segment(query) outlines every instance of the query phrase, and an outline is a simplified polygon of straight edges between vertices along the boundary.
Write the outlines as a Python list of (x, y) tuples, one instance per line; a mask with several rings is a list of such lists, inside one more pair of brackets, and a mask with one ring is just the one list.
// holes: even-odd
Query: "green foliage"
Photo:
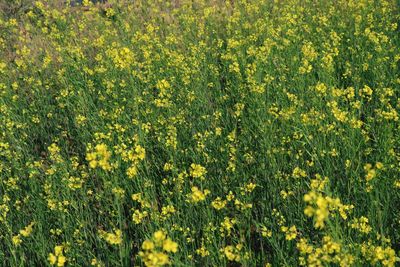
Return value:
[(399, 12), (397, 2), (392, 0), (330, 1), (294, 0), (275, 1), (263, 0), (245, 1), (200, 0), (162, 1), (156, 0), (91, 2), (82, 0), (83, 7), (60, 1), (0, 1), (0, 262), (5, 266), (164, 266), (395, 266), (399, 262), (400, 234), (400, 141)]

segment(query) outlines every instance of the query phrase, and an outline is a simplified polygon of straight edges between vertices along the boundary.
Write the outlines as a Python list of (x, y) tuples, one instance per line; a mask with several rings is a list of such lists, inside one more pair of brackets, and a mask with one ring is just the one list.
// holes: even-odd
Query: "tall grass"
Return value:
[(253, 0), (108, 1), (107, 5), (83, 1), (83, 6), (72, 6), (67, 3), (41, 0), (26, 4), (23, 9), (1, 2), (0, 47), (0, 261), (3, 266), (163, 266), (395, 266), (399, 262), (400, 236), (400, 143), (399, 10), (395, 0), (328, 1), (292, 0), (277, 1)]

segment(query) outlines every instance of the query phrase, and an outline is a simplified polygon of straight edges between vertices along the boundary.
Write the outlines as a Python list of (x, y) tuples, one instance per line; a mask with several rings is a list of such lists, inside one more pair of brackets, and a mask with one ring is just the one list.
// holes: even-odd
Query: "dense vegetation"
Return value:
[(400, 239), (400, 75), (400, 51), (399, 10), (395, 0), (281, 0), (170, 0), (108, 1), (102, 4), (83, 1), (82, 6), (61, 1), (0, 1), (0, 261), (3, 266), (164, 266), (394, 266), (399, 263)]

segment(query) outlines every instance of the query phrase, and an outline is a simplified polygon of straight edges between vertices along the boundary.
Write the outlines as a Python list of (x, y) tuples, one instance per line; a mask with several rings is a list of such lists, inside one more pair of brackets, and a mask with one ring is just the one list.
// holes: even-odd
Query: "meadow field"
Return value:
[(400, 266), (400, 1), (392, 0), (150, 0), (91, 1), (25, 0), (0, 0), (0, 266), (179, 266), (255, 266), (390, 266)]

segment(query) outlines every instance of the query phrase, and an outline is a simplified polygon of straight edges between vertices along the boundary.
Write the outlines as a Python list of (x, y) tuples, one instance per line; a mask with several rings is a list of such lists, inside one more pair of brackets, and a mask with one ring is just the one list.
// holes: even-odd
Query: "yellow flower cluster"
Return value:
[(114, 245), (120, 245), (122, 242), (123, 241), (122, 236), (122, 231), (119, 229), (117, 229), (113, 231), (115, 232), (107, 232), (103, 230), (99, 230), (99, 235), (102, 239), (106, 240), (109, 244)]
[(370, 233), (372, 230), (371, 226), (369, 226), (368, 221), (369, 221), (369, 219), (363, 216), (359, 218), (355, 218), (349, 223), (350, 227), (359, 231), (366, 234)]
[(323, 194), (316, 192), (312, 191), (304, 195), (304, 201), (309, 204), (305, 209), (304, 212), (309, 218), (314, 216), (315, 220), (315, 228), (324, 228), (326, 222), (333, 211), (338, 211), (341, 217), (345, 220), (347, 219), (347, 213), (353, 209), (353, 205), (345, 205), (341, 203), (340, 199), (336, 198), (332, 198), (328, 196), (324, 196)]
[(351, 266), (355, 263), (355, 259), (352, 255), (347, 253), (340, 243), (334, 241), (333, 237), (327, 236), (322, 237), (322, 243), (320, 247), (315, 247), (307, 242), (307, 240), (303, 238), (300, 239), (297, 244), (297, 248), (300, 253), (300, 265), (304, 266), (317, 267), (330, 265), (335, 264), (342, 267)]
[(339, 198), (333, 198), (329, 196), (326, 196), (322, 193), (318, 191), (323, 189), (328, 181), (327, 177), (326, 179), (321, 181), (321, 177), (317, 175), (317, 178), (312, 181), (312, 186), (313, 190), (304, 195), (304, 201), (308, 204), (303, 212), (309, 217), (314, 217), (315, 221), (314, 228), (324, 228), (325, 224), (328, 220), (333, 211), (338, 211), (342, 219), (346, 220), (348, 212), (349, 212), (355, 207), (352, 205), (346, 205), (342, 204)]
[(48, 259), (50, 264), (53, 265), (60, 267), (64, 266), (67, 260), (63, 253), (64, 247), (61, 245), (57, 245), (59, 246), (55, 246), (54, 250), (54, 254), (52, 253), (49, 254)]
[(361, 250), (363, 254), (372, 264), (377, 265), (375, 264), (381, 263), (383, 266), (394, 267), (399, 260), (396, 256), (396, 252), (391, 248), (389, 247), (375, 246), (369, 243), (368, 243), (361, 245)]
[(210, 194), (210, 190), (206, 189), (204, 190), (200, 190), (197, 186), (193, 186), (191, 189), (191, 193), (189, 194), (188, 195), (189, 201), (194, 203), (201, 202), (205, 200), (207, 195)]
[(190, 174), (193, 178), (197, 178), (204, 179), (205, 174), (207, 174), (207, 172), (206, 168), (198, 164), (192, 163), (190, 167)]
[(295, 225), (294, 225), (290, 227), (284, 226), (281, 227), (281, 231), (286, 234), (285, 235), (286, 240), (290, 241), (291, 240), (295, 239), (297, 236), (297, 229)]
[(13, 236), (12, 239), (14, 245), (19, 246), (22, 242), (21, 236), (22, 237), (29, 237), (31, 234), (33, 230), (33, 225), (34, 227), (35, 222), (31, 222), (30, 224), (25, 227), (25, 228), (20, 230), (18, 234)]
[(127, 168), (126, 173), (129, 178), (133, 178), (137, 175), (139, 163), (145, 159), (145, 150), (142, 146), (138, 145), (137, 144), (133, 150), (125, 151), (122, 152), (122, 157), (124, 161), (126, 161), (130, 162), (130, 166)]
[(142, 251), (139, 252), (139, 255), (142, 259), (146, 267), (156, 267), (165, 265), (170, 264), (170, 259), (168, 253), (176, 253), (178, 250), (178, 244), (167, 237), (164, 231), (160, 230), (154, 233), (151, 239), (145, 240), (142, 244)]
[(92, 168), (96, 168), (97, 166), (106, 171), (110, 171), (112, 168), (109, 161), (111, 156), (111, 152), (109, 151), (108, 150), (107, 145), (103, 144), (99, 144), (97, 145), (96, 145), (93, 152), (88, 152), (86, 156), (86, 160), (89, 161), (89, 167)]
[(372, 164), (368, 163), (364, 165), (365, 177), (366, 185), (367, 183), (366, 191), (369, 192), (373, 189), (373, 185), (372, 184), (377, 175), (379, 170), (382, 170), (384, 166), (383, 165), (381, 162), (377, 162), (375, 165), (375, 169)]
[(229, 261), (233, 261), (240, 262), (241, 258), (241, 256), (240, 252), (242, 248), (242, 245), (239, 244), (235, 246), (229, 245), (222, 249), (222, 250), (225, 256)]

